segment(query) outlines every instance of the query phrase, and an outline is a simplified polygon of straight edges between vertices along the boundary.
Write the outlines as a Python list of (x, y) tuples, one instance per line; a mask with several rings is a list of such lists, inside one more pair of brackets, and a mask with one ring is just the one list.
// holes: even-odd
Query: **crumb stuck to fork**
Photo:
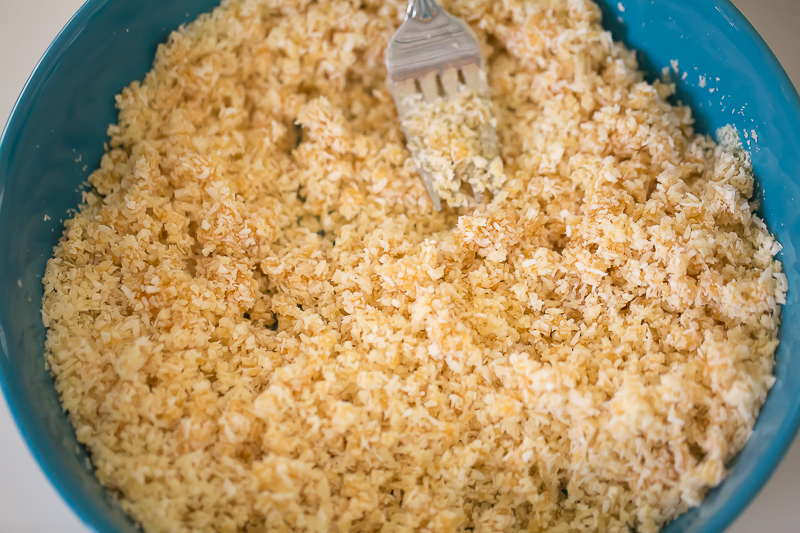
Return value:
[(462, 190), (462, 183), (468, 183), (479, 195), (487, 191), (497, 194), (506, 181), (502, 159), (498, 156), (492, 130), (497, 124), (492, 112), (491, 100), (462, 85), (456, 97), (440, 97), (431, 102), (425, 101), (420, 93), (405, 96), (402, 107), (407, 110), (402, 121), (408, 145), (417, 168), (431, 175), (434, 188), (440, 199), (452, 207), (467, 207), (471, 200)]

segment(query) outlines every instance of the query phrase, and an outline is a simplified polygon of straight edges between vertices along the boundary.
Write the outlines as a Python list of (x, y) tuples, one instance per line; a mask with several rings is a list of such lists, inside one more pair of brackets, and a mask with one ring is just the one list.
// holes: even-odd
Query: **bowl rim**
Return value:
[[(13, 390), (12, 376), (6, 374), (4, 361), (10, 357), (3, 324), (4, 320), (0, 310), (0, 386), (13, 419), (28, 449), (46, 478), (83, 524), (97, 533), (106, 533), (116, 530), (113, 525), (97, 513), (81, 490), (72, 490), (73, 480), (57, 461), (45, 455), (39, 443), (43, 438), (28, 424), (22, 411), (26, 409)], [(49, 45), (29, 76), (13, 106), (0, 136), (0, 161), (7, 161), (11, 156), (12, 148), (29, 112), (36, 104), (52, 72), (73, 42), (105, 6), (119, 0), (87, 0), (72, 16)], [(792, 397), (794, 410), (785, 417), (754, 470), (723, 504), (719, 510), (709, 518), (704, 528), (705, 533), (720, 533), (737, 518), (763, 488), (792, 444), (800, 426), (800, 390)], [(752, 40), (752, 44), (767, 68), (775, 74), (777, 85), (781, 87), (792, 105), (795, 116), (800, 117), (800, 95), (783, 67), (764, 39), (749, 21), (730, 0), (713, 0), (716, 9), (734, 26), (741, 28), (741, 34)], [(0, 173), (0, 209), (8, 176)], [(0, 286), (0, 301), (3, 296)]]
[[(88, 529), (96, 533), (110, 533), (116, 531), (115, 526), (94, 510), (93, 506), (81, 490), (73, 490), (74, 480), (64, 469), (60, 463), (45, 454), (40, 443), (45, 437), (29, 424), (23, 413), (27, 409), (21, 394), (14, 394), (15, 384), (12, 376), (6, 374), (5, 359), (10, 359), (10, 352), (6, 339), (3, 313), (0, 307), (0, 386), (12, 417), (30, 453), (48, 481), (68, 507)], [(26, 81), (10, 112), (0, 136), (0, 163), (8, 161), (11, 156), (12, 149), (30, 111), (36, 104), (51, 74), (73, 42), (104, 7), (115, 0), (86, 0), (70, 18), (47, 47)], [(0, 210), (2, 206), (8, 175), (0, 171)], [(0, 286), (0, 301), (6, 299)]]

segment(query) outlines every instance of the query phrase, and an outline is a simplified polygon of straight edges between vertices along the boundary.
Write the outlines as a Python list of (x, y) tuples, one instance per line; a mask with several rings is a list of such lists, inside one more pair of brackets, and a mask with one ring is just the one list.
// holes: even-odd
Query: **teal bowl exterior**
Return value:
[[(70, 210), (79, 206), (81, 185), (100, 162), (108, 124), (116, 121), (113, 96), (134, 79), (142, 78), (149, 69), (158, 43), (164, 42), (171, 30), (215, 6), (219, 0), (89, 0), (57, 37), (33, 73), (17, 103), (0, 142), (0, 298), (0, 384), (22, 434), (48, 478), (83, 521), (99, 532), (131, 533), (138, 530), (94, 477), (88, 459), (60, 406), (43, 358), (44, 329), (40, 318), (41, 277)], [(800, 99), (787, 76), (760, 36), (728, 0), (622, 0), (623, 10), (617, 0), (600, 1), (607, 30), (639, 53), (640, 63), (652, 80), (674, 59), (687, 76), (675, 75), (678, 87), (676, 99), (692, 105), (700, 132), (710, 133), (729, 123), (748, 135), (742, 139), (752, 158), (756, 173), (762, 215), (784, 247), (781, 256), (790, 285), (777, 357), (777, 378), (748, 444), (731, 466), (729, 479), (710, 493), (704, 503), (669, 525), (665, 532), (719, 533), (737, 517), (764, 484), (792, 442), (800, 420), (800, 348), (797, 250), (800, 245)]]

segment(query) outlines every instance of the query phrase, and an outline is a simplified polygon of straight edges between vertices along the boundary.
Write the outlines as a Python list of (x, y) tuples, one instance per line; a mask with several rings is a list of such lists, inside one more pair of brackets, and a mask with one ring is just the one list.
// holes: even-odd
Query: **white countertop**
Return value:
[[(84, 525), (64, 503), (46, 479), (25, 446), (11, 417), (4, 400), (0, 394), (0, 533), (91, 533), (91, 529)], [(60, 29), (83, 2), (79, 0), (0, 0), (0, 111), (0, 124), (4, 124), (18, 94), (41, 55)], [(768, 532), (773, 533), (800, 531), (800, 439), (794, 444), (774, 475), (755, 500), (728, 531), (732, 533)], [(774, 50), (796, 85), (800, 85), (800, 56), (797, 52), (800, 41), (796, 23), (800, 20), (800, 0), (734, 0)]]

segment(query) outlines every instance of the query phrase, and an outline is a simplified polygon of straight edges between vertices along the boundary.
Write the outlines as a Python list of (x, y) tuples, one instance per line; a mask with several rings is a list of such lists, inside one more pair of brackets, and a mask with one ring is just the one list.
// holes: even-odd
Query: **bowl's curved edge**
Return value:
[[(25, 405), (21, 405), (22, 394), (18, 389), (16, 382), (4, 372), (4, 365), (0, 364), (0, 385), (12, 416), (30, 452), (48, 480), (71, 509), (87, 527), (98, 533), (107, 533), (115, 530), (114, 525), (95, 512), (92, 505), (80, 490), (71, 490), (69, 476), (59, 462), (51, 459), (41, 445), (45, 440), (33, 434), (39, 430), (27, 423), (23, 412), (27, 409)], [(75, 38), (82, 32), (93, 17), (107, 5), (110, 0), (87, 0), (69, 20), (50, 44), (40, 59), (23, 87), (0, 136), (0, 164), (8, 160), (13, 142), (10, 138), (12, 132), (21, 130), (29, 111), (39, 98), (44, 86), (58, 63), (64, 51)], [(3, 324), (8, 322), (4, 319), (0, 308), (0, 357), (9, 359), (10, 355)], [(0, 208), (2, 208), (3, 199), (7, 176), (0, 174)], [(0, 288), (0, 300), (5, 299)]]
[[(736, 520), (764, 487), (790, 448), (800, 428), (800, 390), (796, 390), (790, 408), (786, 411), (790, 413), (783, 421), (769, 447), (769, 453), (739, 487), (724, 503), (718, 512), (708, 519), (705, 531), (712, 533), (722, 533)], [(775, 81), (780, 85), (793, 107), (791, 111), (795, 116), (800, 117), (800, 95), (784, 68), (762, 36), (734, 4), (731, 0), (717, 0), (717, 9), (730, 21), (746, 29), (769, 71), (773, 71), (781, 78)]]

